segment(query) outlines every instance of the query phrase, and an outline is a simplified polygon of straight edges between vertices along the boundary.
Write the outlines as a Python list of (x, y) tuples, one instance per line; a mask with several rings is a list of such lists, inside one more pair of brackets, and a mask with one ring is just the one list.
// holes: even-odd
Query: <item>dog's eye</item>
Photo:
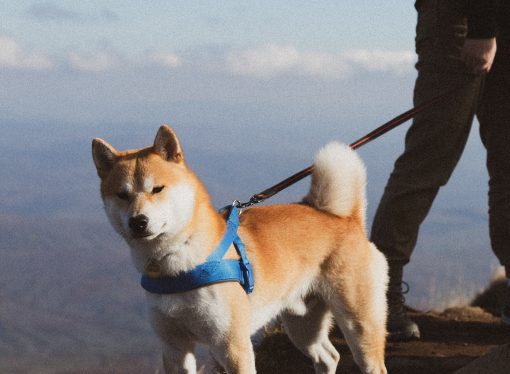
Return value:
[(128, 200), (129, 198), (129, 197), (128, 193), (124, 192), (119, 192), (118, 194), (117, 192), (117, 197), (122, 200)]
[(158, 187), (154, 187), (152, 191), (152, 194), (156, 194), (161, 192), (164, 188), (164, 186), (156, 186)]

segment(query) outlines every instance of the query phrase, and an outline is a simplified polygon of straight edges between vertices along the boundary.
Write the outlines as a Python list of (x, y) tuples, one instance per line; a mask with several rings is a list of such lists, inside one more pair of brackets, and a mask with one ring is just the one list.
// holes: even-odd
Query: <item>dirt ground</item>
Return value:
[[(474, 306), (448, 309), (443, 312), (424, 312), (410, 311), (411, 318), (418, 323), (422, 336), (420, 340), (402, 343), (388, 343), (386, 350), (386, 363), (389, 373), (408, 374), (450, 374), (463, 367), (497, 347), (505, 344), (510, 343), (510, 328), (506, 328), (500, 325), (498, 317), (494, 315), (499, 309), (498, 302), (501, 289), (499, 284), (492, 291), (488, 291), (473, 302)], [(294, 348), (284, 333), (280, 331), (274, 331), (269, 333), (267, 337), (258, 348), (256, 357), (258, 373), (265, 374), (285, 373), (302, 374), (314, 372), (310, 360)], [(360, 373), (353, 361), (350, 351), (339, 331), (335, 330), (332, 334), (332, 341), (341, 355), (341, 359), (337, 373)], [(492, 373), (488, 367), (486, 374)], [(510, 362), (507, 370), (510, 374)]]

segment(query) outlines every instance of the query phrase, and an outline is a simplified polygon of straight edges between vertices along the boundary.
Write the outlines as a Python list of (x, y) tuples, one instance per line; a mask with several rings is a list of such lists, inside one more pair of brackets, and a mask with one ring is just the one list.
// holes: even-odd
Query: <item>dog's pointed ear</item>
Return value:
[(159, 129), (155, 138), (154, 143), (154, 152), (159, 155), (165, 160), (180, 163), (184, 159), (182, 150), (178, 139), (173, 130), (166, 124), (163, 124)]
[(94, 138), (92, 142), (92, 153), (93, 159), (99, 176), (102, 180), (108, 175), (116, 161), (118, 157), (118, 153), (110, 144), (103, 140), (98, 138)]

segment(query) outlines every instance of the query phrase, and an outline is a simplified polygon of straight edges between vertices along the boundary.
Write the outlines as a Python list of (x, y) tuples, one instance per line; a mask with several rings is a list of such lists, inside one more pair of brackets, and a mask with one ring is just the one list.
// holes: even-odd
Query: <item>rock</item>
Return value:
[(510, 344), (505, 344), (494, 349), (485, 355), (477, 359), (476, 359), (466, 366), (454, 372), (454, 374), (508, 374), (510, 371)]
[(506, 279), (504, 275), (504, 271), (501, 266), (495, 273), (491, 282), (488, 288), (480, 294), (476, 296), (470, 306), (480, 307), (486, 311), (494, 315), (499, 317), (502, 308), (504, 292), (506, 288)]

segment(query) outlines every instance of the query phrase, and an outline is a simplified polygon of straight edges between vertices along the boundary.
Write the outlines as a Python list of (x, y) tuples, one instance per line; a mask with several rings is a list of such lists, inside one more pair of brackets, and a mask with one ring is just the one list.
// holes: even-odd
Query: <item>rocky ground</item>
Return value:
[[(441, 312), (431, 311), (426, 312), (410, 311), (410, 317), (419, 324), (423, 336), (420, 340), (401, 343), (388, 343), (386, 351), (386, 364), (390, 374), (510, 374), (510, 328), (505, 328), (500, 325), (498, 316), (500, 309), (501, 297), (504, 286), (502, 282), (495, 282), (488, 291), (476, 298), (470, 306), (451, 308)], [(299, 352), (292, 344), (280, 328), (268, 331), (267, 336), (257, 349), (256, 356), (257, 372), (261, 374), (312, 374), (314, 370), (309, 359)], [(140, 373), (163, 374), (158, 357), (151, 362), (140, 363), (135, 357), (131, 357), (132, 362), (123, 362), (101, 370), (83, 370), (58, 372), (61, 374), (123, 374)], [(338, 330), (333, 330), (331, 339), (342, 357), (336, 373), (353, 374), (360, 373), (353, 360), (348, 347)]]
[[(472, 363), (474, 369), (464, 369), (463, 374), (475, 373), (494, 374), (510, 373), (510, 328), (502, 328), (497, 317), (503, 284), (496, 282), (491, 289), (476, 299), (472, 306), (447, 309), (443, 312), (423, 312), (411, 311), (410, 315), (420, 326), (422, 337), (419, 341), (400, 343), (388, 343), (386, 351), (386, 362), (389, 373), (435, 374), (452, 373)], [(313, 373), (313, 368), (309, 360), (295, 349), (284, 334), (278, 330), (270, 333), (258, 349), (257, 356), (258, 372), (265, 374), (282, 373)], [(359, 373), (348, 348), (339, 331), (334, 331), (332, 339), (342, 357), (337, 373)], [(496, 358), (488, 357), (477, 366), (475, 360), (491, 352)]]

